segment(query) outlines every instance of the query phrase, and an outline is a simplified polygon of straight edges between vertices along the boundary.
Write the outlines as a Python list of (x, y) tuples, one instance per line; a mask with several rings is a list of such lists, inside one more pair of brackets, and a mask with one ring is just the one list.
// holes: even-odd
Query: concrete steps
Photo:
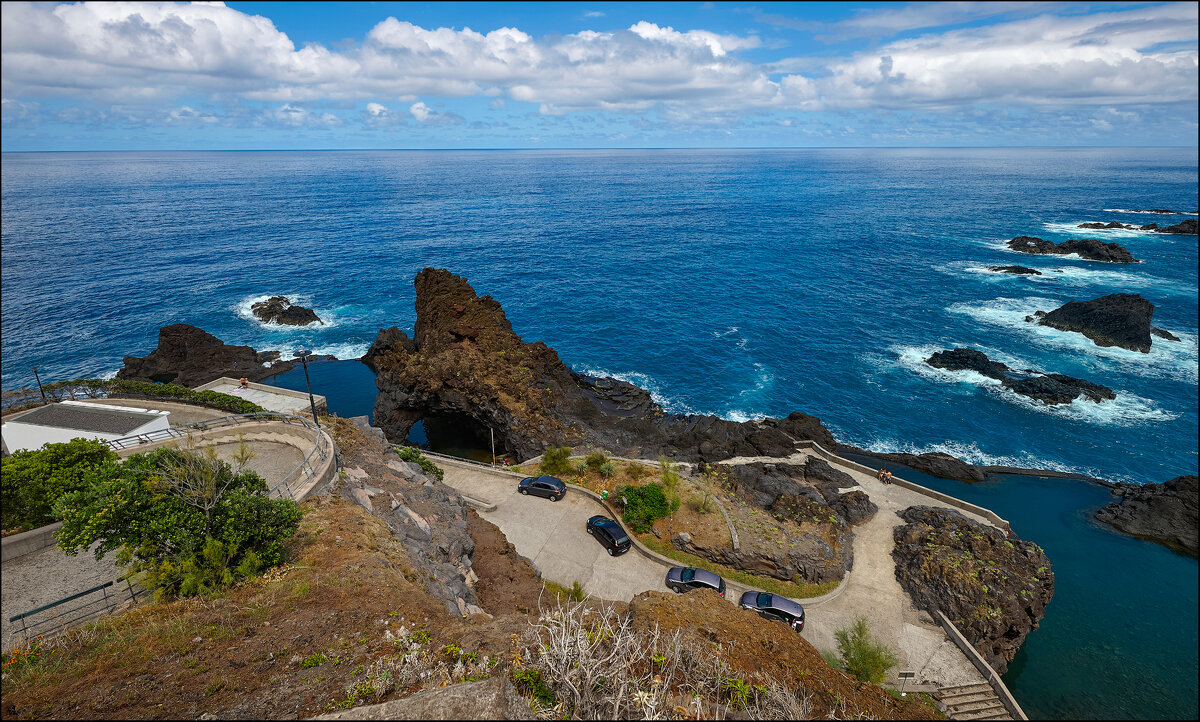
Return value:
[(942, 688), (935, 695), (948, 718), (956, 720), (1012, 720), (1011, 715), (1001, 702), (989, 684), (976, 684)]

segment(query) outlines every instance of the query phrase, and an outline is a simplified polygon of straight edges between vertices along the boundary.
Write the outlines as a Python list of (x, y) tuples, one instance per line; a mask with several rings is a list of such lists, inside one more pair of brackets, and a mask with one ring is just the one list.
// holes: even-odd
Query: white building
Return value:
[(11, 453), (20, 450), (37, 450), (47, 443), (61, 443), (77, 438), (111, 440), (163, 430), (169, 427), (168, 417), (171, 412), (67, 400), (42, 406), (18, 415), (0, 426), (4, 452)]

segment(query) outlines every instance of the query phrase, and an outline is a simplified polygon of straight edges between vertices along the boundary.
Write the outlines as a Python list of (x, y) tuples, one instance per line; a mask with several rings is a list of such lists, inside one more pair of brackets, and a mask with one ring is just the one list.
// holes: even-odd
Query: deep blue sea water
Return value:
[[(33, 364), (47, 380), (113, 373), (124, 355), (148, 354), (162, 325), (190, 322), (231, 343), (289, 350), (301, 345), (345, 358), (361, 355), (382, 326), (413, 327), (413, 275), (424, 266), (447, 267), (499, 301), (523, 339), (546, 341), (576, 370), (618, 376), (649, 388), (667, 409), (744, 419), (799, 410), (819, 416), (841, 441), (882, 451), (947, 451), (975, 462), (1078, 471), (1113, 480), (1160, 481), (1197, 470), (1197, 237), (1074, 228), (1084, 220), (1168, 224), (1187, 217), (1123, 213), (1111, 209), (1198, 209), (1196, 149), (837, 150), (348, 152), (8, 154), (2, 156), (2, 379), (5, 390), (33, 384)], [(1011, 676), (1027, 711), (1051, 715), (1196, 716), (1196, 689), (1150, 674), (1196, 676), (1196, 562), (1111, 534), (1111, 545), (1049, 542), (1090, 539), (1085, 510), (1103, 504), (1100, 488), (1017, 478), (957, 495), (993, 493), (986, 502), (1049, 552), (1059, 572), (1059, 593)], [(1155, 612), (1146, 617), (1152, 631), (1120, 643), (1121, 658), (1168, 664), (1166, 671), (1140, 667), (1127, 686), (1161, 691), (1170, 701), (1157, 708), (1105, 677), (1107, 648), (1088, 647), (1068, 620), (1101, 617), (1107, 597), (1141, 600), (1152, 583), (1111, 573), (1116, 560), (1151, 577), (1190, 580), (1191, 597), (1167, 585), (1154, 604), (1186, 603), (1188, 656), (1162, 645), (1179, 639), (1178, 621)], [(1177, 344), (1156, 339), (1150, 354), (1098, 348), (1081, 336), (1025, 324), (1024, 315), (1116, 292), (1138, 292), (1156, 304), (1154, 323), (1183, 339)], [(936, 371), (921, 362), (933, 351), (969, 344), (1012, 366), (1079, 376), (1117, 390), (1116, 402), (1044, 408), (970, 374)], [(1122, 243), (1143, 263), (1127, 266), (1011, 253), (1002, 243), (1018, 234), (1058, 240), (1088, 236)], [(280, 293), (312, 307), (330, 323), (316, 330), (262, 326), (247, 313), (250, 302)], [(334, 363), (313, 384), (336, 408), (370, 408), (370, 376)], [(990, 273), (986, 266), (1017, 263), (1044, 271), (1033, 278)], [(1054, 680), (1065, 664), (1076, 684), (1044, 688), (1027, 680)], [(1104, 695), (1102, 708), (1083, 702), (1084, 689)]]

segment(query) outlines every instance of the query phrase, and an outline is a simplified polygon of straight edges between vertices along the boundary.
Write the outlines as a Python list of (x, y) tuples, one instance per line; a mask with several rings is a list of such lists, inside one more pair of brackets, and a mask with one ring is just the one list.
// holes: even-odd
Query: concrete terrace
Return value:
[[(308, 393), (250, 382), (247, 389), (242, 389), (238, 379), (223, 377), (196, 388), (196, 392), (209, 390), (247, 400), (267, 410), (304, 416), (312, 414)], [(326, 397), (314, 393), (313, 397), (318, 413), (324, 413), (327, 408)]]

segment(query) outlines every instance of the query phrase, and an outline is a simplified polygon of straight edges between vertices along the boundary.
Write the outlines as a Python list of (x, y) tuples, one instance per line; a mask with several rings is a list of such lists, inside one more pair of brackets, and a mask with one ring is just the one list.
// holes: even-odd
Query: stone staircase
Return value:
[(941, 688), (934, 695), (947, 718), (954, 720), (1009, 720), (1014, 719), (1003, 705), (990, 685), (985, 683), (973, 684)]

